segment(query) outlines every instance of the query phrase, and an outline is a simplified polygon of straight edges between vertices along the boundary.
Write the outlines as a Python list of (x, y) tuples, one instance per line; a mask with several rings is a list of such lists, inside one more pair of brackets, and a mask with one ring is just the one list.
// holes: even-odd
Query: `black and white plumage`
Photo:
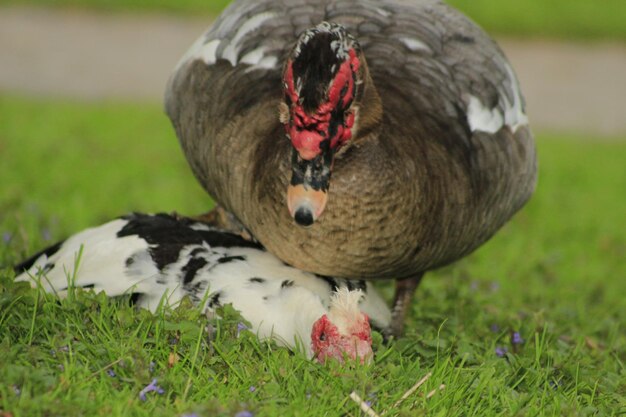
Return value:
[[(205, 300), (205, 308), (210, 309), (230, 303), (252, 324), (253, 330), (262, 339), (273, 338), (283, 345), (294, 347), (296, 340), (302, 340), (302, 346), (311, 347), (312, 327), (324, 314), (341, 329), (351, 326), (350, 319), (359, 316), (357, 302), (362, 312), (368, 315), (374, 325), (383, 328), (389, 324), (390, 313), (384, 302), (372, 287), (363, 281), (352, 281), (319, 276), (290, 267), (263, 249), (260, 245), (233, 234), (224, 232), (198, 221), (165, 214), (148, 215), (135, 213), (80, 232), (40, 252), (15, 268), (19, 274), (17, 280), (24, 281), (39, 277), (44, 290), (62, 295), (68, 288), (70, 277), (75, 277), (74, 286), (103, 291), (110, 296), (134, 293), (138, 305), (154, 311), (163, 300), (172, 305), (188, 295), (196, 305)], [(311, 348), (308, 355), (321, 353)]]

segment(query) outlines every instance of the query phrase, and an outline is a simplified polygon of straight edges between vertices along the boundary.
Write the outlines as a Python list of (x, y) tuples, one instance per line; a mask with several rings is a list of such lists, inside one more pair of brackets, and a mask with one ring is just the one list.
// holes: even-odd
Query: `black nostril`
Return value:
[(314, 220), (312, 212), (307, 208), (301, 207), (299, 208), (298, 208), (294, 216), (296, 223), (302, 226), (309, 226), (313, 224)]

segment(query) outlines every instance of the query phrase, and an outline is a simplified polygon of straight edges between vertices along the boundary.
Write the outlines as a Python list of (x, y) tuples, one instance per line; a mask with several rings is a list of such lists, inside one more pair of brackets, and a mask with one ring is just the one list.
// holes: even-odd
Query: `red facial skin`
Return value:
[(312, 343), (312, 350), (318, 362), (323, 364), (329, 359), (334, 359), (343, 364), (345, 358), (353, 359), (358, 359), (362, 364), (372, 359), (373, 353), (371, 346), (371, 330), (367, 315), (363, 314), (363, 319), (356, 322), (347, 335), (341, 335), (337, 327), (328, 319), (327, 314), (323, 316), (314, 323), (311, 335)]
[[(360, 63), (355, 51), (351, 49), (347, 60), (342, 63), (336, 75), (328, 92), (328, 100), (319, 106), (314, 114), (307, 114), (299, 102), (299, 98), (294, 85), (293, 69), (292, 62), (288, 62), (284, 73), (285, 93), (291, 101), (290, 112), (290, 122), (285, 124), (286, 131), (301, 158), (305, 160), (310, 160), (321, 154), (320, 144), (328, 138), (331, 115), (334, 110), (341, 109), (345, 112), (343, 123), (338, 126), (335, 134), (330, 140), (330, 148), (336, 150), (346, 143), (352, 136), (351, 130), (354, 124), (354, 114), (348, 110), (354, 98), (356, 76)], [(345, 93), (341, 94), (345, 87)]]

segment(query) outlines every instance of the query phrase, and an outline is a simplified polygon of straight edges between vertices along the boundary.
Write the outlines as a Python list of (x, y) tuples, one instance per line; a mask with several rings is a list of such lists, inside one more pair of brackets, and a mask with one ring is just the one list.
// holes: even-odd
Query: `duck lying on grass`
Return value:
[(80, 232), (42, 251), (15, 267), (18, 281), (35, 280), (33, 285), (41, 285), (46, 291), (64, 295), (70, 285), (104, 292), (110, 296), (131, 294), (138, 305), (154, 311), (163, 300), (172, 306), (188, 295), (195, 304), (203, 304), (205, 309), (212, 310), (224, 304), (232, 304), (250, 324), (260, 339), (272, 338), (284, 346), (295, 348), (300, 340), (308, 355), (323, 363), (330, 357), (342, 361), (345, 357), (367, 361), (372, 357), (370, 319), (376, 327), (385, 328), (390, 322), (391, 314), (383, 300), (369, 284), (363, 281), (338, 279), (311, 274), (286, 265), (258, 244), (191, 219), (164, 214), (151, 215), (134, 213)]

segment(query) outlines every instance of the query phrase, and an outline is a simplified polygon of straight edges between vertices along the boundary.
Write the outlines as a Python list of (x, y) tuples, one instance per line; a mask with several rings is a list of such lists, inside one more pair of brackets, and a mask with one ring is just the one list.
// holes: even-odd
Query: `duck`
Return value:
[(98, 226), (81, 231), (37, 253), (15, 267), (17, 281), (26, 281), (60, 297), (66, 296), (71, 287), (103, 292), (110, 297), (129, 296), (137, 306), (154, 312), (163, 304), (177, 306), (185, 296), (205, 311), (214, 314), (218, 308), (230, 303), (251, 324), (250, 330), (261, 340), (275, 340), (278, 345), (301, 351), (318, 362), (356, 360), (362, 363), (371, 361), (373, 357), (370, 321), (375, 327), (384, 328), (390, 321), (391, 313), (383, 299), (369, 283), (315, 275), (288, 266), (256, 243), (198, 221), (175, 214), (160, 213), (156, 214), (131, 213)]
[(537, 156), (520, 84), (509, 61), (494, 40), (464, 14), (440, 0), (234, 0), (181, 58), (168, 80), (165, 92), (165, 108), (193, 174), (217, 204), (209, 217), (222, 220), (221, 227), (247, 233), (284, 262), (305, 271), (348, 279), (395, 280), (396, 286), (389, 335), (400, 336), (415, 291), (425, 272), (450, 264), (476, 250), (521, 209), (534, 192), (537, 175)]

